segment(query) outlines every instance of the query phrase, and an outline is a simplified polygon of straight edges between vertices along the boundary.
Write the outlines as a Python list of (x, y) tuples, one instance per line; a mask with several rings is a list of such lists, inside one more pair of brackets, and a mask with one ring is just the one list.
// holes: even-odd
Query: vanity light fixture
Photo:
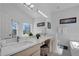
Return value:
[(34, 5), (30, 3), (24, 3), (25, 8), (26, 7), (29, 7), (30, 9), (34, 8)]
[(26, 3), (26, 5), (31, 5), (31, 3)]
[(39, 10), (38, 11), (39, 13), (46, 18), (48, 18), (44, 13)]
[(28, 3), (24, 3), (22, 4), (26, 7), (28, 7), (32, 4)]
[(28, 6), (31, 8), (32, 8), (35, 6), (33, 5)]
[(26, 3), (23, 3), (24, 7), (26, 7)]
[[(34, 8), (34, 5), (30, 3), (24, 3), (25, 8), (26, 7), (30, 7), (28, 8), (32, 9)], [(39, 10), (38, 11), (38, 7), (36, 12), (40, 13), (40, 14), (46, 18), (48, 18), (44, 13)]]

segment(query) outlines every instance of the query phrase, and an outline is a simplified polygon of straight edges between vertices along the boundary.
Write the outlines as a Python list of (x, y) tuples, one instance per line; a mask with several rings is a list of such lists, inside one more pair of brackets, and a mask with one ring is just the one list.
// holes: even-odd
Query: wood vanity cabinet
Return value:
[(12, 56), (40, 56), (40, 47), (42, 44), (41, 43), (36, 45), (35, 45), (29, 48), (17, 53)]
[(52, 41), (49, 39), (48, 39), (44, 41), (31, 47), (17, 53), (11, 56), (40, 56), (41, 54), (41, 50), (42, 52), (41, 47), (42, 46), (45, 44), (49, 45), (48, 46), (48, 50), (49, 52), (48, 53), (52, 52)]
[(32, 53), (32, 56), (40, 56), (40, 50), (36, 51), (33, 55)]

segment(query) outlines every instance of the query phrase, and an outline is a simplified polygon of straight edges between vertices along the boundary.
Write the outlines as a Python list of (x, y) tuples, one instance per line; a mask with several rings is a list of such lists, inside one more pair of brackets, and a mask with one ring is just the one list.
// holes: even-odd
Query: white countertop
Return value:
[(8, 44), (8, 45), (1, 48), (1, 55), (3, 56), (10, 55), (14, 54), (23, 50), (31, 47), (37, 44), (41, 43), (50, 38), (52, 38), (52, 35), (51, 37), (49, 36), (43, 37), (45, 36), (41, 37), (40, 39), (32, 38), (33, 39), (29, 38), (31, 39), (26, 39), (26, 41), (18, 42), (19, 43), (15, 42), (14, 42), (10, 44)]

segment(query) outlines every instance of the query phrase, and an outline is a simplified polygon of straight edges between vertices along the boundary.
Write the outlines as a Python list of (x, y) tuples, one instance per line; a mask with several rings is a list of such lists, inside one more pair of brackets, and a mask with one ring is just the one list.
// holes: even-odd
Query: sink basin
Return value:
[[(27, 41), (23, 42), (19, 42), (15, 44), (11, 44), (10, 46), (10, 44), (6, 46), (1, 48), (2, 52), (1, 50), (1, 55), (11, 55), (15, 53), (23, 50), (32, 46), (33, 44), (34, 43), (30, 41)], [(5, 54), (5, 52), (6, 52), (6, 53)]]

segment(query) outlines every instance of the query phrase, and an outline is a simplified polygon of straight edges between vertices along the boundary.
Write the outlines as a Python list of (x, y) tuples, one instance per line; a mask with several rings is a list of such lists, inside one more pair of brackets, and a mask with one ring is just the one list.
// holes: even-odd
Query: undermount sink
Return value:
[(26, 44), (30, 43), (30, 44), (34, 42), (30, 41), (21, 41), (19, 42), (14, 42), (2, 44), (2, 47), (10, 46), (14, 46), (15, 44), (15, 46), (24, 44), (28, 43)]
[[(15, 53), (23, 50), (32, 46), (33, 44), (33, 42), (29, 41), (25, 41), (23, 42), (19, 42), (15, 44), (14, 42), (14, 44), (10, 44), (1, 48), (2, 49), (1, 54), (2, 55), (11, 55)], [(8, 50), (8, 48), (9, 48), (9, 49)], [(6, 53), (5, 54), (5, 52), (6, 52)]]

